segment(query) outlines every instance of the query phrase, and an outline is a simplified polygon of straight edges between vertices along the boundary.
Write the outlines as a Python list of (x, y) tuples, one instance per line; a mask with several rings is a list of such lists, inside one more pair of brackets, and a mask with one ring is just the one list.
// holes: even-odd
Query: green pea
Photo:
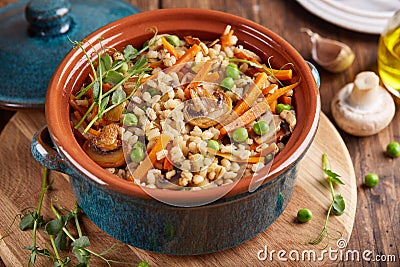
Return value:
[(157, 89), (153, 88), (149, 88), (148, 91), (148, 92), (152, 97), (158, 94), (158, 93)]
[(137, 142), (133, 147), (130, 154), (130, 157), (133, 162), (139, 163), (144, 159), (145, 153), (144, 155), (144, 150), (140, 145), (136, 145), (137, 143), (141, 143), (139, 142)]
[(370, 174), (365, 175), (364, 180), (365, 180), (364, 182), (367, 187), (373, 187), (377, 185), (379, 181), (379, 176), (377, 174), (373, 173), (368, 173)]
[(291, 110), (291, 106), (286, 104), (279, 103), (278, 105), (277, 103), (276, 110), (276, 114), (280, 114), (283, 110)]
[(129, 127), (130, 126), (136, 126), (138, 123), (138, 119), (136, 115), (132, 113), (128, 113), (124, 115), (123, 119), (123, 123), (124, 125)]
[(180, 40), (178, 36), (174, 35), (170, 35), (165, 37), (168, 42), (172, 45), (176, 47), (177, 46), (179, 46), (180, 42)]
[(268, 123), (262, 120), (257, 122), (253, 125), (253, 128), (254, 132), (258, 135), (262, 135), (266, 134), (269, 130), (269, 126)]
[(208, 147), (214, 150), (218, 151), (220, 150), (220, 146), (218, 141), (214, 140), (209, 140), (207, 144), (207, 148)]
[(128, 70), (128, 64), (125, 62), (124, 61), (120, 67), (119, 67), (117, 71), (121, 73), (126, 73)]
[(234, 86), (234, 81), (232, 77), (227, 77), (225, 78), (221, 81), (220, 86), (225, 90), (231, 90)]
[(273, 158), (274, 157), (273, 153), (271, 153), (266, 156), (265, 157), (265, 161), (266, 163), (270, 162)]
[(306, 208), (303, 208), (299, 210), (297, 214), (297, 220), (300, 222), (304, 222), (302, 223), (310, 221), (312, 218), (312, 214), (311, 210), (310, 210)]
[(150, 267), (150, 266), (147, 262), (143, 261), (141, 262), (139, 262), (137, 266), (138, 267)]
[(230, 63), (226, 68), (226, 76), (229, 77), (230, 77), (234, 79), (238, 79), (240, 74), (240, 72), (236, 64)]
[(386, 153), (389, 157), (396, 158), (400, 156), (400, 144), (398, 142), (394, 141), (390, 143), (389, 143), (386, 148)]
[(248, 136), (248, 133), (246, 129), (242, 127), (241, 127), (239, 128), (238, 128), (233, 132), (232, 137), (235, 142), (241, 143), (247, 140)]

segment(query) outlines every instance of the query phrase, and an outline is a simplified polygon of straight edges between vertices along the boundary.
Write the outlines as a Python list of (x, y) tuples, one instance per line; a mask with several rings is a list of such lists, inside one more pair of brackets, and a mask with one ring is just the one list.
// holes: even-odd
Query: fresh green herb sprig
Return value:
[[(99, 258), (105, 262), (110, 267), (112, 263), (117, 264), (132, 265), (132, 263), (112, 260), (105, 257), (106, 254), (113, 250), (113, 246), (101, 253), (97, 253), (89, 248), (90, 244), (89, 238), (83, 234), (79, 220), (79, 214), (82, 212), (77, 203), (72, 211), (63, 208), (57, 209), (52, 203), (50, 207), (56, 219), (45, 222), (41, 213), (44, 198), (46, 191), (50, 189), (51, 185), (49, 182), (49, 170), (44, 168), (41, 191), (38, 205), (36, 210), (28, 213), (21, 218), (19, 228), (23, 231), (32, 230), (32, 245), (24, 248), (31, 251), (28, 262), (28, 266), (34, 265), (38, 256), (42, 256), (54, 261), (52, 266), (59, 267), (70, 266), (71, 259), (68, 255), (65, 259), (61, 258), (60, 252), (72, 248), (72, 252), (79, 263), (76, 267), (88, 267), (92, 256)], [(42, 229), (48, 234), (51, 244), (51, 249), (45, 248), (40, 248), (37, 244), (37, 232)], [(74, 237), (72, 233), (67, 229), (67, 224), (73, 220), (78, 237)], [(143, 266), (145, 262), (141, 262), (136, 266)], [(71, 241), (69, 246), (68, 238)]]
[[(327, 176), (327, 182), (328, 182), (332, 198), (332, 200), (329, 206), (323, 228), (321, 232), (318, 237), (313, 240), (306, 242), (312, 245), (316, 245), (320, 244), (323, 240), (327, 239), (327, 242), (325, 248), (330, 244), (330, 239), (337, 239), (337, 237), (333, 236), (329, 231), (327, 227), (328, 223), (329, 217), (332, 213), (339, 216), (343, 214), (345, 209), (345, 202), (343, 197), (339, 194), (335, 194), (334, 189), (334, 184), (344, 185), (344, 182), (340, 179), (340, 175), (330, 170), (328, 164), (327, 154), (325, 152), (322, 156), (323, 171)], [(337, 231), (340, 236), (342, 235), (341, 232)]]
[[(128, 45), (124, 48), (123, 55), (123, 60), (117, 60), (112, 62), (111, 56), (107, 53), (107, 49), (102, 47), (101, 51), (97, 51), (92, 44), (88, 45), (93, 48), (97, 57), (97, 70), (95, 64), (84, 47), (84, 43), (70, 40), (77, 48), (81, 49), (89, 63), (93, 74), (93, 81), (88, 85), (80, 90), (75, 97), (78, 99), (82, 97), (92, 88), (94, 101), (83, 116), (81, 120), (75, 125), (75, 129), (78, 129), (87, 118), (87, 117), (97, 105), (98, 110), (96, 115), (88, 124), (84, 131), (85, 134), (96, 121), (100, 120), (104, 114), (132, 97), (136, 90), (140, 85), (141, 80), (146, 72), (153, 70), (148, 65), (147, 59), (145, 55), (139, 56), (150, 47), (155, 42), (155, 38), (157, 34), (157, 29), (151, 29), (154, 33), (154, 35), (146, 45), (140, 50), (135, 49), (132, 45)], [(125, 91), (117, 89), (129, 79), (138, 74), (138, 80), (130, 94), (126, 95)], [(105, 93), (102, 92), (103, 83), (108, 83), (113, 85), (112, 88)], [(131, 64), (131, 62), (136, 62), (122, 75), (118, 70)], [(111, 105), (109, 106), (110, 101), (111, 99)]]
[[(245, 63), (252, 67), (258, 68), (261, 69), (268, 74), (276, 79), (278, 83), (282, 86), (283, 86), (282, 82), (278, 79), (275, 77), (274, 73), (270, 70), (272, 67), (270, 63), (270, 58), (268, 58), (268, 64), (270, 69), (269, 70), (265, 65), (256, 63), (245, 59), (233, 58), (228, 58), (229, 62), (234, 62)], [(279, 70), (282, 70), (285, 66), (290, 65), (294, 65), (291, 63), (287, 63), (283, 65)]]

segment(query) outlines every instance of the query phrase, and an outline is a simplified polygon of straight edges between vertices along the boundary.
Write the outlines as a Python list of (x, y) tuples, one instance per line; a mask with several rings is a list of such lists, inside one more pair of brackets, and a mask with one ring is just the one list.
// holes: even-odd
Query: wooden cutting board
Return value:
[[(317, 237), (322, 230), (331, 196), (322, 168), (321, 157), (323, 153), (327, 153), (333, 171), (339, 173), (346, 185), (336, 186), (335, 192), (342, 194), (346, 202), (346, 210), (342, 216), (329, 216), (328, 230), (335, 235), (340, 231), (343, 237), (342, 243), (338, 245), (336, 240), (331, 240), (329, 246), (333, 251), (343, 247), (349, 239), (352, 231), (356, 209), (357, 196), (355, 175), (351, 159), (344, 143), (337, 131), (325, 115), (321, 114), (320, 125), (313, 144), (300, 163), (298, 176), (293, 197), (283, 214), (266, 230), (254, 238), (234, 248), (216, 253), (199, 256), (173, 256), (149, 252), (129, 246), (115, 240), (99, 229), (87, 217), (82, 216), (82, 231), (90, 238), (92, 251), (102, 252), (115, 243), (118, 247), (106, 256), (111, 259), (130, 262), (133, 264), (116, 266), (134, 266), (141, 261), (146, 261), (152, 266), (278, 266), (283, 264), (297, 266), (321, 265), (331, 262), (327, 254), (320, 258), (325, 243), (315, 246), (305, 243)], [(25, 112), (19, 111), (10, 121), (0, 136), (0, 202), (0, 256), (7, 266), (27, 266), (29, 252), (23, 248), (31, 245), (31, 231), (21, 232), (18, 227), (19, 219), (13, 224), (14, 217), (27, 207), (36, 207), (39, 199), (43, 167), (32, 158), (30, 151), (30, 142), (35, 131), (45, 124), (44, 114), (40, 112)], [(74, 207), (74, 200), (67, 176), (51, 171), (51, 177), (54, 181), (52, 191), (46, 195), (42, 210), (45, 220), (54, 218), (49, 206), (56, 198), (58, 204), (70, 209)], [(298, 210), (304, 207), (311, 209), (313, 213), (313, 219), (306, 223), (298, 223), (295, 219)], [(51, 244), (46, 234), (39, 230), (38, 237), (38, 246), (50, 248)], [(35, 266), (51, 266), (51, 262), (39, 257)], [(91, 266), (107, 266), (101, 260), (93, 258)], [(314, 251), (316, 255), (315, 261), (307, 259)], [(73, 253), (61, 255), (74, 258)], [(280, 255), (279, 260), (277, 252), (283, 250)], [(303, 253), (306, 261), (301, 261)]]

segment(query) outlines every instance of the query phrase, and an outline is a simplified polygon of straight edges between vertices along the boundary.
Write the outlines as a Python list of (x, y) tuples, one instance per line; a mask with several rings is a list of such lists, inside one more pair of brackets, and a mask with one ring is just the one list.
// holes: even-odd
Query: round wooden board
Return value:
[[(305, 244), (309, 241), (316, 238), (322, 230), (331, 196), (322, 168), (322, 154), (327, 153), (332, 170), (341, 175), (345, 185), (335, 186), (335, 192), (341, 194), (346, 202), (346, 210), (342, 216), (329, 216), (328, 229), (332, 235), (337, 235), (337, 231), (342, 232), (343, 242), (347, 242), (351, 234), (355, 217), (357, 197), (355, 176), (351, 159), (344, 143), (337, 131), (325, 115), (321, 114), (320, 125), (314, 141), (306, 155), (300, 163), (294, 194), (284, 213), (266, 230), (254, 238), (234, 248), (216, 253), (199, 256), (173, 256), (149, 252), (126, 245), (108, 236), (83, 215), (82, 226), (84, 234), (90, 238), (92, 251), (102, 252), (114, 244), (118, 248), (107, 255), (110, 259), (133, 263), (125, 266), (134, 266), (141, 261), (146, 261), (152, 266), (277, 266), (281, 265), (304, 266), (333, 263), (328, 253), (323, 254), (322, 250), (327, 243), (323, 242), (317, 246)], [(7, 266), (26, 266), (30, 253), (23, 247), (31, 245), (31, 231), (21, 232), (18, 227), (19, 219), (13, 224), (14, 219), (24, 208), (36, 206), (39, 198), (43, 168), (31, 157), (30, 144), (33, 134), (46, 123), (43, 112), (26, 112), (20, 111), (13, 117), (0, 135), (0, 212), (1, 216), (0, 225), (0, 256)], [(52, 172), (53, 189), (45, 196), (42, 212), (46, 221), (54, 217), (50, 209), (50, 203), (57, 196), (57, 204), (70, 209), (74, 206), (74, 198), (66, 175)], [(304, 207), (311, 209), (313, 213), (313, 219), (307, 223), (298, 223), (295, 218), (298, 210)], [(46, 234), (39, 230), (37, 246), (50, 248), (51, 244)], [(338, 247), (336, 240), (332, 239), (326, 249), (336, 250), (345, 249), (342, 244)], [(51, 266), (49, 261), (39, 257), (35, 266)], [(91, 266), (107, 266), (101, 260), (93, 258)], [(339, 252), (333, 252), (333, 256), (340, 256)], [(74, 259), (73, 253), (69, 251), (69, 256)], [(68, 254), (62, 253), (63, 258)]]

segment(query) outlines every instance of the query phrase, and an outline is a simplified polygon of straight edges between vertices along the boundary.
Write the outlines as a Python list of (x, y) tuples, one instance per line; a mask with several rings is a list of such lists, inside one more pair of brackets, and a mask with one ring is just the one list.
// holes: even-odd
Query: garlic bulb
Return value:
[(307, 28), (302, 28), (301, 31), (306, 32), (310, 37), (311, 41), (313, 45), (312, 50), (312, 57), (315, 62), (325, 69), (331, 72), (336, 73), (341, 72), (348, 68), (353, 62), (355, 57), (354, 53), (349, 46), (341, 42), (334, 40), (322, 37), (318, 34), (313, 32)]

